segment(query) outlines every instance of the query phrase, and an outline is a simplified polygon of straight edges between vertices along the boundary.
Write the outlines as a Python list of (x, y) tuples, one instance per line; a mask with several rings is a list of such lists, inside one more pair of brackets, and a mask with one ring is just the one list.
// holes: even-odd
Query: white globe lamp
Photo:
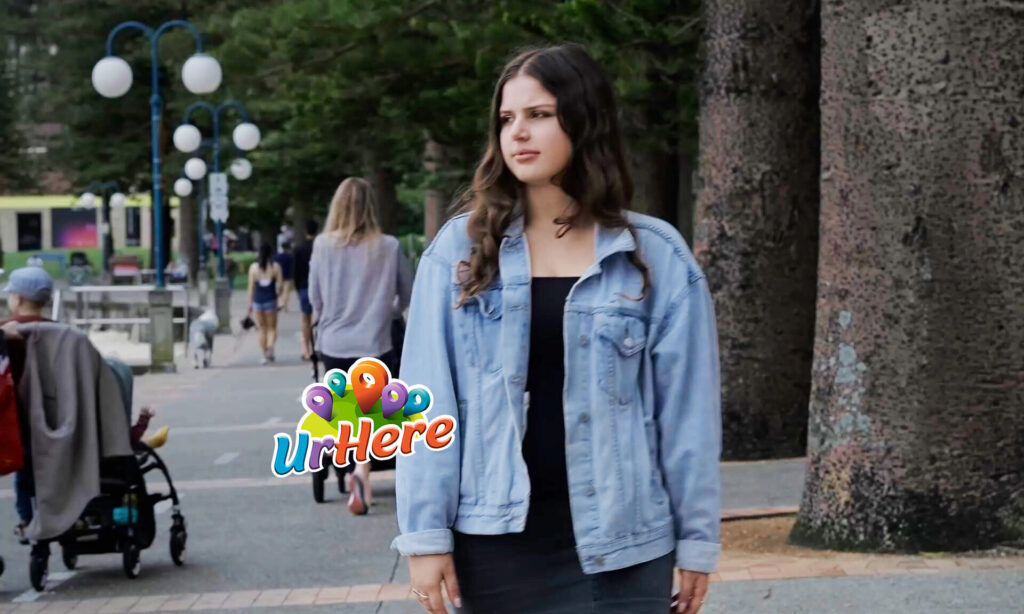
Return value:
[(184, 64), (182, 68), (182, 79), (186, 88), (193, 94), (206, 94), (214, 92), (220, 85), (222, 78), (222, 70), (220, 64), (211, 56), (202, 53), (198, 53), (191, 56)]
[(239, 158), (233, 161), (230, 166), (230, 171), (233, 177), (239, 181), (243, 181), (249, 178), (252, 173), (252, 164), (247, 159)]
[(96, 63), (92, 72), (92, 82), (96, 91), (101, 95), (108, 98), (117, 98), (124, 95), (131, 87), (133, 79), (131, 66), (122, 58), (115, 56), (106, 56)]
[(78, 201), (78, 206), (85, 208), (92, 208), (95, 203), (95, 194), (88, 192), (84, 192), (80, 197)]
[(123, 208), (125, 204), (126, 198), (125, 194), (120, 192), (115, 192), (110, 198), (109, 203), (112, 208)]
[(186, 197), (192, 194), (193, 189), (192, 182), (186, 178), (178, 178), (175, 182), (173, 187), (175, 194), (181, 197)]
[(177, 127), (173, 134), (173, 141), (175, 148), (184, 153), (190, 153), (198, 149), (201, 143), (201, 135), (198, 128), (190, 124), (183, 124)]
[(206, 174), (207, 170), (207, 166), (204, 160), (197, 157), (193, 157), (186, 162), (184, 168), (185, 175), (190, 179), (196, 181), (201, 180)]
[(260, 142), (261, 136), (259, 129), (256, 125), (250, 122), (244, 122), (235, 127), (232, 135), (234, 144), (241, 150), (248, 151), (256, 148)]

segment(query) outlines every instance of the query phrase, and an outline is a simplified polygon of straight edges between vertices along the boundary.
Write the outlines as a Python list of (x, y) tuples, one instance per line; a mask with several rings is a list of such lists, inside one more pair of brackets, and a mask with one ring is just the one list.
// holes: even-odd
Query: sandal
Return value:
[(365, 500), (365, 486), (361, 477), (354, 473), (348, 475), (351, 481), (351, 485), (350, 489), (351, 493), (347, 505), (350, 512), (354, 515), (365, 515), (368, 511), (368, 507)]

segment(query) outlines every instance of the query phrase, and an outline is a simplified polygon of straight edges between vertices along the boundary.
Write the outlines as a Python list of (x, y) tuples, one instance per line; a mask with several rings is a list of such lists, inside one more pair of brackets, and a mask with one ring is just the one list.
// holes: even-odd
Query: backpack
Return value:
[(0, 330), (0, 475), (6, 475), (22, 469), (24, 462), (24, 451), (21, 439), (21, 433), (16, 402), (15, 389), (4, 333)]

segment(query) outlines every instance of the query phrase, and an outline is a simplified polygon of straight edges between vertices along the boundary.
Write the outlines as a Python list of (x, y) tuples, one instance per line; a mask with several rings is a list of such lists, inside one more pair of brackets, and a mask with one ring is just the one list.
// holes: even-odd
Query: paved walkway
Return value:
[[(283, 314), (278, 366), (259, 367), (254, 333), (217, 338), (214, 369), (195, 371), (184, 364), (177, 374), (153, 374), (137, 378), (136, 399), (155, 400), (159, 410), (153, 426), (173, 425), (165, 456), (176, 480), (190, 524), (190, 562), (181, 569), (169, 565), (163, 533), (151, 552), (146, 551), (143, 576), (132, 582), (123, 578), (117, 556), (86, 558), (75, 572), (61, 571), (58, 555), (51, 559), (51, 577), (46, 594), (26, 590), (26, 550), (14, 547), (7, 528), (13, 517), (9, 477), (0, 481), (0, 550), (10, 565), (0, 581), (0, 614), (29, 612), (66, 613), (190, 611), (302, 611), (389, 614), (420, 612), (418, 604), (410, 598), (406, 562), (386, 549), (395, 528), (392, 472), (374, 473), (374, 490), (379, 502), (369, 517), (353, 518), (343, 513), (337, 493), (329, 493), (329, 503), (316, 507), (310, 500), (308, 479), (270, 477), (268, 441), (273, 432), (293, 428), (300, 387), (310, 380), (309, 366), (298, 362), (297, 313)], [(737, 551), (727, 542), (704, 614), (757, 612), (767, 614), (851, 612), (917, 614), (1024, 611), (1024, 557), (902, 556), (870, 555), (791, 549), (780, 555)], [(803, 482), (804, 460), (723, 464), (724, 518), (759, 516), (796, 511)], [(338, 561), (310, 566), (301, 551), (288, 553), (286, 543), (310, 544), (331, 543)], [(246, 532), (241, 540), (230, 534), (234, 518)], [(236, 292), (233, 324), (239, 319), (244, 302)]]
[[(378, 604), (415, 601), (407, 583), (395, 584), (368, 584), (222, 592), (125, 596), (92, 599), (0, 604), (0, 614), (42, 613), (47, 614), (98, 614), (128, 612), (140, 613), (182, 611), (235, 610), (273, 608), (281, 612), (304, 606), (322, 606), (340, 604)], [(941, 582), (957, 583), (946, 574), (982, 570), (1008, 570), (1009, 590), (1016, 590), (1019, 597), (1024, 600), (1024, 558), (938, 558), (875, 556), (843, 554), (831, 558), (811, 559), (765, 555), (756, 557), (726, 552), (718, 571), (711, 576), (711, 583), (728, 583), (757, 580), (776, 580), (806, 578), (836, 578), (846, 576), (889, 578), (904, 576), (933, 576)], [(1024, 611), (1024, 601), (1017, 601), (1016, 613)], [(713, 586), (709, 593), (715, 597), (721, 590)], [(709, 605), (706, 612), (724, 611)], [(896, 612), (895, 608), (870, 612)], [(772, 592), (769, 588), (764, 599), (770, 598)], [(958, 611), (982, 611), (970, 609)]]

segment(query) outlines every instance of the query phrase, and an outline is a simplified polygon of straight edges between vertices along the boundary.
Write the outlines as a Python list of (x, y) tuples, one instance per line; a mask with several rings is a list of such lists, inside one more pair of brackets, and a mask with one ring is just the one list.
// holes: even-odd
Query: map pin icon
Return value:
[(401, 381), (396, 380), (391, 382), (383, 389), (381, 402), (383, 417), (389, 418), (404, 406), (408, 398), (408, 391)]
[(364, 414), (369, 413), (372, 408), (381, 397), (384, 388), (390, 381), (386, 367), (381, 363), (372, 359), (363, 359), (355, 364), (350, 370), (353, 389), (357, 403), (362, 410)]
[(332, 418), (333, 408), (333, 398), (330, 390), (326, 387), (320, 384), (312, 384), (306, 388), (304, 399), (307, 409), (313, 412), (326, 421), (330, 422)]
[(346, 393), (347, 379), (345, 372), (339, 369), (334, 369), (327, 371), (324, 377), (324, 382), (331, 391), (340, 398), (344, 397)]

